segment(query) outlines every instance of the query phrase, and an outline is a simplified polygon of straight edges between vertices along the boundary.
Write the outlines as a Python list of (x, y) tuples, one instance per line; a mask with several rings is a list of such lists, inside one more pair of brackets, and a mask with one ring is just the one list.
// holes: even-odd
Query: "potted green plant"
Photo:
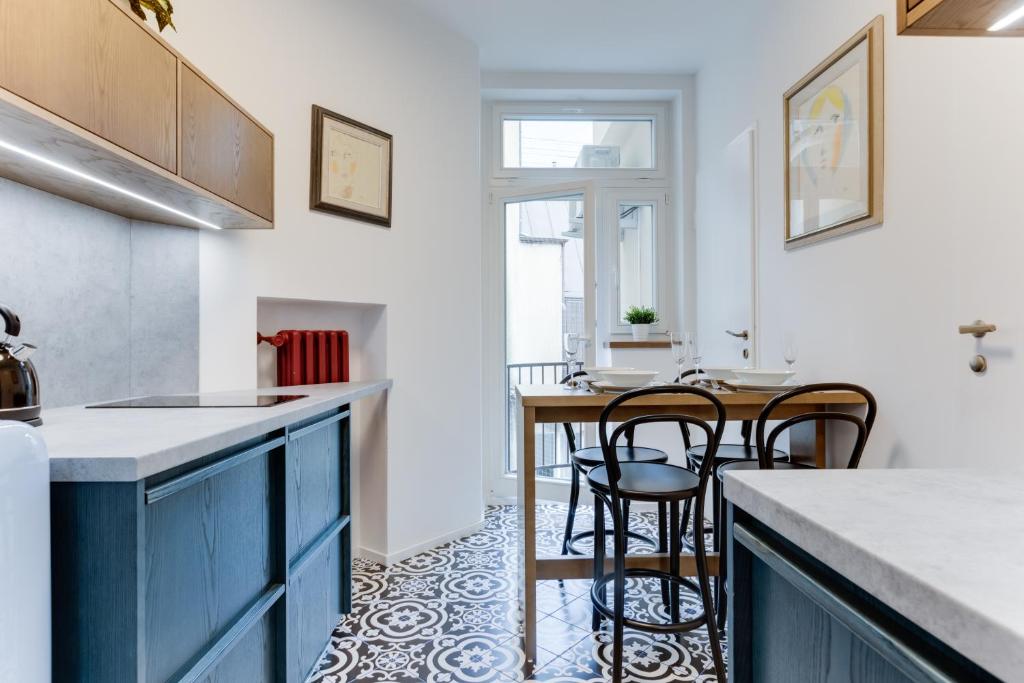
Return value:
[(649, 307), (639, 306), (631, 306), (625, 313), (625, 320), (630, 324), (633, 338), (636, 341), (644, 341), (648, 339), (651, 324), (652, 325), (658, 323), (660, 319), (656, 310)]

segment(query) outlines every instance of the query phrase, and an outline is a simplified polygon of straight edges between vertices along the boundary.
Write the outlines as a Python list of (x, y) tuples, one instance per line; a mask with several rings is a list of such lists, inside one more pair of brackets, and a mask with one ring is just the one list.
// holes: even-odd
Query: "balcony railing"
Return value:
[[(507, 407), (507, 444), (505, 462), (505, 473), (515, 473), (517, 468), (517, 448), (521, 430), (517, 422), (517, 411), (515, 387), (520, 384), (557, 384), (569, 373), (567, 362), (558, 361), (543, 363), (520, 363), (507, 365), (506, 385)], [(535, 455), (538, 476), (565, 479), (570, 477), (570, 466), (568, 442), (561, 424), (540, 424), (536, 426), (535, 443)], [(575, 424), (574, 428), (576, 433), (577, 443), (581, 444), (582, 424)]]

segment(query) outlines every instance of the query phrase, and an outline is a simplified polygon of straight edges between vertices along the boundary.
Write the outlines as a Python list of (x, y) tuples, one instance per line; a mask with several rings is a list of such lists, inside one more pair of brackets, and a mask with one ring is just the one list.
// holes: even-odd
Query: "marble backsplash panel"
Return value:
[(43, 405), (47, 408), (152, 393), (182, 393), (198, 389), (198, 234), (196, 230), (135, 222), (0, 178), (0, 300), (22, 317), (22, 339), (40, 347), (33, 359), (39, 373)]

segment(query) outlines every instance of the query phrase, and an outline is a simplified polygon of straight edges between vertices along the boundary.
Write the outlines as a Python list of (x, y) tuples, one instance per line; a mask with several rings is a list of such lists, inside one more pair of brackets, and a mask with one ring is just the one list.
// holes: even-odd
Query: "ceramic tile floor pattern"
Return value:
[[(554, 683), (600, 683), (610, 679), (611, 635), (607, 620), (598, 633), (591, 632), (590, 581), (541, 582), (538, 588), (538, 662), (531, 677), (524, 675), (521, 614), (516, 596), (517, 564), (516, 506), (489, 507), (482, 531), (388, 567), (357, 559), (354, 566), (353, 611), (339, 623), (324, 654), (307, 683), (348, 683), (358, 681), (382, 683), (503, 683), (509, 681), (544, 681)], [(626, 629), (625, 649), (625, 681), (715, 681), (706, 630), (682, 634), (649, 634)], [(667, 620), (657, 583), (627, 583), (626, 615), (648, 621)], [(557, 554), (566, 513), (565, 505), (537, 506), (538, 554)], [(632, 514), (632, 529), (656, 538), (654, 513)], [(592, 528), (592, 508), (581, 505), (575, 530)], [(700, 610), (695, 595), (682, 595), (684, 616)], [(638, 544), (630, 551), (643, 552)]]

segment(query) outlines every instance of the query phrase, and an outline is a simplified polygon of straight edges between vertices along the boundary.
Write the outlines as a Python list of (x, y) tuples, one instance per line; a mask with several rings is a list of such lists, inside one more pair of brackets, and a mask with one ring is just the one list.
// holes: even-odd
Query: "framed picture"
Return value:
[(789, 249), (879, 224), (883, 222), (883, 19), (880, 15), (790, 89), (784, 96), (786, 219), (785, 246)]
[(313, 109), (311, 170), (311, 209), (328, 212), (388, 227), (391, 227), (392, 161), (392, 135), (315, 105)]

